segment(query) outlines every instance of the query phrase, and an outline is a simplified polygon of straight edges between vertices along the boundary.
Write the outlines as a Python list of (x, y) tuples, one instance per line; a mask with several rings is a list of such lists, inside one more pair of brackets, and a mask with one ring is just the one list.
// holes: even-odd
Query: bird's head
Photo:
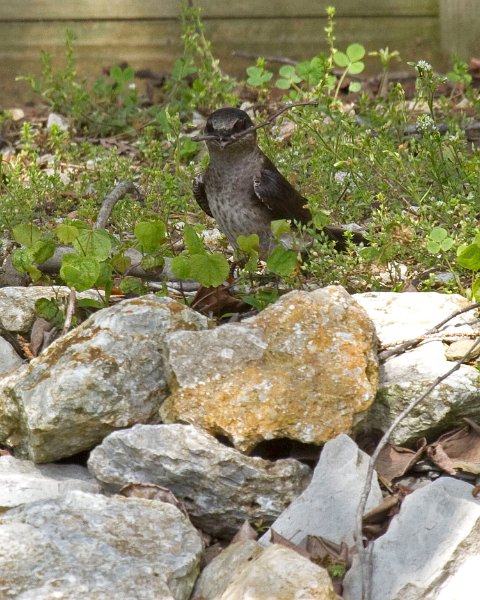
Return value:
[(256, 146), (256, 133), (254, 130), (248, 133), (244, 134), (244, 132), (253, 126), (253, 122), (245, 111), (235, 108), (228, 107), (217, 110), (210, 114), (207, 120), (203, 138), (207, 144), (209, 151), (222, 151), (228, 149), (234, 150), (249, 149)]

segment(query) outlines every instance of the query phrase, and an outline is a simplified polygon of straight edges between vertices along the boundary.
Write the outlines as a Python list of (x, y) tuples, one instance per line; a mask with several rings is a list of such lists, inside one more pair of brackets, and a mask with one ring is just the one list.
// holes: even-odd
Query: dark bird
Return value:
[[(260, 253), (264, 257), (272, 250), (276, 243), (272, 235), (270, 225), (273, 220), (286, 219), (306, 224), (312, 220), (312, 214), (306, 206), (307, 200), (287, 181), (270, 160), (258, 147), (255, 130), (241, 134), (254, 126), (247, 113), (237, 108), (222, 108), (210, 114), (207, 120), (203, 138), (207, 145), (210, 161), (206, 170), (194, 179), (193, 192), (196, 200), (204, 212), (215, 219), (219, 228), (227, 237), (233, 247), (237, 248), (237, 236), (242, 235), (258, 234), (260, 242)], [(345, 246), (344, 231), (341, 227), (326, 226), (323, 230), (329, 238), (335, 240), (337, 248), (341, 249)]]

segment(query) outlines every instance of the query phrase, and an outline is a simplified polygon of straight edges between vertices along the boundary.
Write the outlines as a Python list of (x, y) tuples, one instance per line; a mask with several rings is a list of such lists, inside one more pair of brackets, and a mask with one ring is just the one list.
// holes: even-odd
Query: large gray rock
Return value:
[[(444, 477), (406, 497), (402, 505), (400, 513), (393, 519), (387, 533), (374, 542), (372, 558), (372, 600), (477, 600), (479, 596), (478, 585), (478, 576), (480, 545), (480, 502), (472, 496), (473, 486), (455, 479)], [(361, 572), (358, 559), (354, 558), (353, 564), (344, 581), (344, 600), (361, 600)], [(477, 569), (472, 579), (472, 567)], [(461, 575), (470, 579), (462, 579)]]
[(275, 599), (280, 600), (338, 600), (327, 571), (323, 568), (314, 564), (293, 550), (275, 543), (265, 550), (255, 541), (250, 540), (233, 544), (227, 548), (205, 568), (196, 585), (194, 597), (204, 600), (271, 600)]
[(102, 489), (99, 483), (91, 476), (86, 468), (79, 465), (58, 464), (36, 465), (30, 461), (20, 460), (10, 456), (0, 456), (0, 509), (12, 507), (42, 499), (57, 497), (64, 494), (68, 491), (77, 490), (93, 493), (101, 493)]
[(149, 483), (167, 487), (184, 503), (193, 523), (206, 532), (219, 536), (232, 535), (245, 520), (271, 523), (306, 486), (310, 479), (310, 469), (293, 459), (278, 460), (274, 463), (255, 457), (248, 457), (233, 449), (223, 445), (210, 435), (193, 426), (174, 424), (170, 425), (138, 425), (130, 429), (113, 433), (92, 451), (88, 464), (90, 471), (102, 482), (111, 486), (115, 489), (128, 483)]
[(170, 504), (137, 498), (107, 497), (74, 491), (60, 498), (35, 502), (9, 511), (0, 517), (0, 597), (27, 600), (50, 600), (54, 599), (75, 600), (95, 599), (110, 600), (188, 600), (199, 570), (199, 564), (202, 553), (202, 542), (197, 532), (179, 510)]
[[(415, 398), (423, 394), (437, 378), (447, 372), (453, 365), (446, 357), (446, 345), (441, 341), (455, 334), (480, 334), (480, 323), (473, 312), (467, 312), (447, 323), (439, 334), (427, 340), (416, 348), (400, 355), (388, 358), (380, 370), (379, 389), (376, 400), (369, 410), (357, 419), (356, 429), (370, 428), (385, 431), (400, 412)], [(391, 346), (421, 335), (454, 312), (470, 305), (466, 298), (456, 295), (432, 293), (371, 293), (354, 295), (356, 301), (364, 307), (374, 323), (381, 345)], [(440, 383), (426, 399), (400, 423), (391, 436), (391, 443), (402, 444), (413, 441), (427, 434), (431, 437), (463, 423), (462, 417), (469, 417), (475, 421), (480, 419), (480, 372), (470, 365), (462, 365), (459, 370)]]
[(167, 298), (146, 296), (138, 299), (127, 300), (113, 307), (99, 311), (71, 332), (55, 341), (26, 367), (18, 369), (14, 375), (0, 379), (0, 439), (15, 448), (18, 457), (31, 459), (35, 462), (49, 462), (91, 448), (112, 431), (141, 422), (158, 421), (158, 409), (168, 394), (169, 372), (164, 340), (167, 333), (179, 329), (196, 329), (208, 326), (206, 318), (186, 307)]
[[(356, 444), (344, 433), (326, 443), (322, 451), (319, 462), (315, 470), (310, 484), (299, 497), (295, 499), (273, 524), (271, 529), (298, 546), (307, 535), (323, 537), (337, 544), (344, 542), (349, 545), (354, 544), (354, 536), (356, 512), (364, 485), (370, 457), (358, 448)], [(382, 494), (376, 476), (373, 480), (366, 507), (367, 512), (382, 502)], [(270, 543), (271, 533), (269, 529), (260, 540), (263, 545)]]

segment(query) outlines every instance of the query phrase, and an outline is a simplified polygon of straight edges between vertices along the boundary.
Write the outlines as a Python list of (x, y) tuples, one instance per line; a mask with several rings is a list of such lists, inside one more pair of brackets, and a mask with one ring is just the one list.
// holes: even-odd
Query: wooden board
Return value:
[[(335, 1), (329, 0), (273, 0), (269, 2), (254, 0), (233, 3), (222, 0), (196, 0), (195, 4), (202, 8), (204, 16), (208, 18), (258, 18), (271, 17), (275, 18), (288, 17), (325, 16), (326, 6), (336, 5), (337, 15), (345, 17), (386, 16), (438, 16), (438, 0), (339, 0)], [(112, 0), (108, 2), (104, 0), (17, 0), (2, 0), (0, 4), (0, 21), (55, 20), (92, 20), (105, 19), (114, 20), (167, 19), (177, 18), (179, 14), (179, 0)]]
[[(79, 72), (92, 77), (100, 76), (103, 68), (126, 61), (135, 68), (150, 68), (157, 72), (168, 71), (176, 58), (181, 55), (180, 24), (176, 21), (99, 21), (92, 23), (78, 22), (62, 22), (0, 23), (0, 107), (29, 97), (26, 84), (15, 84), (15, 76), (32, 72), (38, 73), (40, 69), (39, 55), (41, 50), (47, 50), (58, 65), (64, 60), (64, 34), (67, 27), (73, 29), (79, 38), (76, 44)], [(309, 58), (326, 49), (323, 36), (324, 19), (217, 19), (206, 22), (207, 34), (212, 41), (214, 54), (220, 58), (222, 67), (228, 72), (244, 78), (247, 65), (253, 64), (253, 59), (247, 60), (232, 56), (233, 51), (244, 51), (259, 55), (275, 55), (288, 56), (299, 60)], [(344, 48), (353, 41), (363, 43), (369, 51), (387, 46), (399, 50), (404, 61), (425, 59), (436, 64), (440, 50), (438, 18), (396, 18), (384, 17), (365, 20), (338, 18), (337, 23), (337, 47)], [(379, 63), (371, 58), (366, 61), (370, 72), (379, 72)]]

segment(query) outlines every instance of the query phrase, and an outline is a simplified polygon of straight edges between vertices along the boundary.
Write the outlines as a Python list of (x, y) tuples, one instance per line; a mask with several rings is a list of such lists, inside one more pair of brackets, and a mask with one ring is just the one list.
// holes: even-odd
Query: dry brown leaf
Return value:
[(298, 545), (293, 543), (279, 534), (275, 530), (271, 529), (270, 531), (271, 537), (270, 541), (274, 544), (280, 544), (286, 547), (295, 551), (305, 558), (310, 559), (310, 554), (303, 548)]
[(34, 322), (31, 330), (30, 339), (30, 345), (31, 351), (34, 356), (38, 356), (38, 355), (43, 348), (45, 338), (44, 334), (49, 332), (53, 329), (53, 324), (49, 321), (41, 317), (37, 317)]
[(235, 313), (244, 312), (251, 309), (251, 306), (239, 299), (234, 297), (231, 293), (229, 287), (222, 284), (214, 288), (201, 286), (198, 290), (193, 300), (191, 305), (193, 309), (208, 315), (220, 316), (227, 313)]
[(388, 444), (382, 450), (376, 462), (375, 467), (376, 471), (384, 478), (390, 482), (395, 478), (403, 476), (420, 458), (424, 451), (426, 443), (425, 440), (421, 440), (420, 445), (417, 451), (401, 447)]
[(435, 465), (447, 473), (451, 475), (456, 475), (456, 470), (452, 461), (445, 451), (441, 444), (436, 443), (429, 446), (426, 451), (429, 458)]
[(16, 336), (18, 344), (26, 358), (29, 360), (33, 359), (35, 357), (31, 350), (30, 344), (24, 337), (19, 334)]
[(257, 532), (250, 525), (248, 520), (245, 520), (235, 535), (232, 539), (230, 543), (232, 544), (240, 541), (253, 540), (257, 540), (258, 536)]
[[(475, 474), (480, 474), (480, 427), (475, 423), (468, 419), (464, 419), (468, 424), (468, 426), (442, 435), (438, 439), (432, 446), (436, 448), (436, 454), (440, 453), (440, 460), (445, 462), (450, 471), (444, 469), (451, 474), (455, 474), (456, 469)], [(434, 460), (435, 464), (443, 469), (442, 465)], [(438, 446), (441, 446), (441, 450), (438, 450)]]
[(387, 518), (396, 514), (400, 501), (399, 496), (392, 495), (384, 498), (382, 502), (373, 509), (364, 515), (363, 520), (364, 525), (368, 525), (381, 523)]

